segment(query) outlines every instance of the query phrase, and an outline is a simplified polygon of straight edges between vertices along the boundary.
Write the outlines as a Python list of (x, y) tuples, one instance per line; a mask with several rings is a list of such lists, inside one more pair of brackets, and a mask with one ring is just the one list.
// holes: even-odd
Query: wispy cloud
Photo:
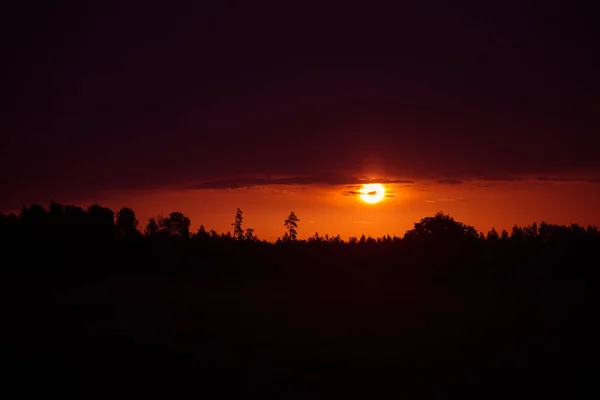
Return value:
[(464, 183), (464, 181), (456, 179), (440, 179), (436, 181), (436, 183), (446, 185), (459, 185)]
[(553, 182), (560, 183), (558, 182), (571, 183), (600, 183), (600, 179), (596, 179), (594, 178), (590, 179), (574, 178), (552, 178), (541, 176), (543, 177), (537, 177), (537, 181), (542, 182)]
[(514, 176), (508, 175), (487, 175), (483, 176), (479, 176), (475, 178), (476, 180), (483, 181), (493, 181), (491, 182), (500, 181), (509, 182), (518, 181), (522, 181), (523, 177)]
[(539, 176), (534, 178), (530, 177), (503, 176), (501, 177), (495, 176), (493, 177), (480, 177), (477, 179), (473, 180), (473, 184), (478, 187), (483, 188), (489, 187), (493, 185), (510, 183), (514, 182), (519, 183), (519, 182), (526, 183), (589, 183), (596, 184), (600, 183), (600, 178), (578, 177), (555, 177)]
[[(349, 185), (345, 187), (350, 190), (341, 191), (342, 196), (358, 196), (364, 194), (359, 190), (361, 187), (361, 185)], [(389, 189), (386, 189), (385, 193), (385, 197), (387, 198), (391, 198), (395, 197), (394, 195), (394, 191)], [(373, 191), (374, 192), (368, 192), (367, 195), (374, 195), (377, 193)]]
[(187, 188), (199, 190), (206, 189), (234, 189), (257, 186), (276, 185), (345, 185), (354, 192), (347, 195), (353, 195), (360, 194), (358, 191), (362, 184), (372, 183), (393, 184), (411, 184), (415, 181), (402, 179), (374, 178), (362, 178), (349, 175), (331, 175), (305, 176), (286, 177), (274, 178), (237, 178), (216, 180), (194, 184)]
[[(417, 186), (417, 190), (424, 190), (424, 186), (434, 183), (442, 185), (461, 185), (469, 182), (482, 189), (491, 185), (514, 182), (548, 182), (581, 183), (600, 183), (600, 178), (569, 178), (540, 176), (535, 178), (529, 178), (514, 176), (482, 176), (468, 179), (448, 178), (443, 178), (435, 180), (425, 180), (417, 182), (415, 180), (401, 179), (358, 177), (353, 175), (335, 174), (325, 174), (323, 175), (309, 175), (272, 178), (254, 177), (244, 177), (214, 180), (193, 184), (186, 188), (195, 190), (214, 189), (234, 189), (280, 185), (298, 186), (311, 185), (324, 185), (331, 186), (344, 185), (346, 190), (341, 193), (345, 196), (356, 196), (361, 194), (360, 190), (363, 184), (374, 183), (380, 183), (395, 186), (412, 187)], [(393, 197), (392, 192), (388, 192), (387, 197)]]

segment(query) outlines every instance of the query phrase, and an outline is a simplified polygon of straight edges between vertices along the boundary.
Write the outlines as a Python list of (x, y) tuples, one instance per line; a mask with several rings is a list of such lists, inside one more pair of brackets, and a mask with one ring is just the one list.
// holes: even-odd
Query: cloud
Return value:
[[(349, 175), (331, 175), (309, 176), (297, 176), (274, 178), (238, 178), (215, 180), (196, 184), (186, 187), (189, 189), (196, 190), (219, 189), (225, 190), (230, 189), (253, 188), (257, 189), (263, 187), (279, 185), (326, 185), (331, 186), (344, 185), (345, 190), (340, 193), (344, 196), (357, 196), (363, 194), (360, 190), (363, 184), (372, 183), (380, 183), (390, 185), (401, 185), (405, 187), (411, 186), (415, 184), (415, 180), (383, 178), (362, 178)], [(394, 198), (393, 190), (387, 188), (385, 197)], [(368, 195), (373, 195), (377, 193), (369, 191)]]
[(589, 183), (596, 184), (600, 183), (600, 178), (594, 178), (572, 177), (567, 178), (561, 177), (555, 177), (539, 176), (534, 178), (528, 177), (502, 176), (494, 176), (492, 177), (480, 177), (476, 180), (474, 180), (474, 184), (476, 187), (483, 188), (489, 187), (495, 184), (504, 184), (513, 182), (546, 183)]
[(284, 188), (280, 186), (257, 186), (248, 186), (240, 188), (234, 189), (225, 189), (231, 191), (243, 190), (255, 192), (266, 193), (272, 193), (294, 195), (298, 194), (298, 190), (303, 190), (306, 188), (302, 187), (297, 188), (289, 186)]
[(235, 189), (245, 187), (250, 187), (260, 185), (265, 185), (267, 184), (265, 179), (257, 178), (234, 178), (232, 179), (228, 179), (211, 181), (191, 186), (190, 189)]
[(247, 187), (271, 185), (345, 185), (349, 190), (344, 193), (344, 195), (358, 195), (362, 184), (372, 183), (393, 184), (413, 184), (414, 180), (379, 178), (361, 178), (350, 175), (334, 174), (326, 174), (322, 175), (297, 176), (274, 178), (238, 178), (214, 180), (188, 186), (188, 189), (202, 190), (205, 189), (235, 189)]
[(517, 181), (521, 181), (524, 179), (521, 177), (509, 175), (486, 175), (484, 176), (479, 176), (475, 179), (482, 181), (493, 181), (491, 182), (499, 181), (510, 182)]
[(464, 183), (464, 181), (455, 179), (440, 179), (435, 182), (439, 184), (452, 185), (459, 185)]
[(545, 177), (541, 176), (543, 177), (537, 177), (537, 181), (542, 182), (553, 182), (560, 183), (558, 182), (569, 183), (600, 183), (600, 179), (596, 179), (568, 178), (551, 178)]
[[(379, 38), (377, 25), (367, 25), (362, 43), (381, 42), (380, 46), (340, 46), (330, 51), (339, 33), (302, 12), (293, 12), (285, 26), (257, 7), (248, 8), (249, 18), (222, 20), (215, 35), (203, 35), (204, 22), (214, 20), (213, 10), (198, 16), (164, 18), (165, 8), (146, 7), (149, 17), (130, 22), (124, 12), (115, 24), (84, 24), (83, 37), (93, 33), (105, 73), (94, 75), (98, 69), (96, 57), (81, 57), (68, 82), (87, 84), (78, 96), (64, 96), (63, 70), (41, 66), (37, 78), (59, 85), (49, 92), (44, 84), (32, 83), (30, 73), (16, 62), (6, 97), (33, 100), (12, 102), (3, 122), (0, 150), (0, 207), (16, 207), (33, 202), (47, 202), (53, 198), (100, 199), (133, 191), (160, 191), (166, 189), (232, 189), (267, 185), (350, 184), (373, 182), (400, 184), (411, 181), (373, 179), (360, 175), (377, 170), (377, 175), (408, 177), (422, 182), (451, 177), (465, 181), (506, 183), (537, 175), (554, 176), (574, 170), (600, 171), (597, 109), (589, 104), (589, 88), (573, 86), (573, 71), (584, 81), (596, 79), (597, 64), (587, 62), (586, 46), (575, 46), (548, 72), (560, 80), (556, 86), (575, 90), (569, 98), (549, 98), (545, 85), (531, 84), (530, 66), (555, 54), (543, 46), (526, 55), (492, 46), (514, 68), (506, 69), (490, 57), (464, 62), (481, 35), (502, 36), (492, 25), (477, 34), (452, 28), (455, 15), (426, 17), (419, 8), (418, 18), (399, 25), (403, 32)], [(43, 59), (48, 51), (44, 37), (64, 37), (64, 50), (54, 55), (56, 65), (66, 65), (81, 47), (77, 36), (68, 34), (68, 24), (53, 24), (52, 32), (37, 32), (33, 19), (14, 26), (16, 39), (35, 35), (32, 59)], [(287, 29), (294, 33), (299, 26), (314, 25), (315, 34), (301, 36), (282, 47), (275, 41), (262, 39), (262, 30), (250, 29), (256, 24), (265, 26), (265, 31)], [(416, 37), (404, 34), (425, 26), (425, 31), (448, 33), (448, 51), (440, 52), (439, 43), (428, 35)], [(147, 33), (161, 37), (163, 45), (141, 52), (133, 45)], [(539, 44), (532, 30), (515, 39), (519, 43)], [(316, 54), (326, 54), (330, 68), (314, 68)], [(421, 54), (439, 54), (440, 61), (423, 67)], [(374, 64), (400, 65), (404, 68), (363, 68), (365, 58)], [(341, 171), (355, 180), (321, 177)], [(189, 57), (199, 46), (207, 51), (204, 57)], [(406, 49), (393, 56), (382, 50), (394, 47)], [(518, 90), (517, 95), (508, 95), (507, 83)], [(272, 69), (282, 58), (295, 60)], [(188, 40), (171, 32), (190, 32)], [(445, 11), (461, 15), (460, 6)], [(110, 57), (114, 54), (135, 54), (131, 57)], [(573, 34), (564, 23), (558, 29)], [(253, 43), (253, 51), (247, 51), (246, 43)], [(156, 59), (169, 59), (169, 63), (156, 63)], [(447, 98), (461, 98), (460, 102), (448, 102)], [(113, 35), (115, 26), (125, 29)], [(394, 12), (382, 17), (394, 19)]]
[(359, 182), (364, 183), (372, 183), (391, 184), (414, 184), (415, 182), (414, 180), (398, 179), (364, 179)]

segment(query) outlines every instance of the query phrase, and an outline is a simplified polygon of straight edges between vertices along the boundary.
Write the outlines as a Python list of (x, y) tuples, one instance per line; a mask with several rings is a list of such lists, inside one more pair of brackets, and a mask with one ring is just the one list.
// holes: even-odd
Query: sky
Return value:
[[(543, 221), (600, 225), (600, 169), (598, 45), (593, 39), (598, 29), (586, 2), (455, 1), (425, 0), (396, 2), (306, 2), (257, 1), (179, 2), (133, 1), (122, 2), (54, 1), (10, 5), (2, 15), (3, 83), (0, 147), (0, 211), (15, 211), (25, 205), (55, 201), (86, 206), (97, 203), (113, 208), (132, 207), (143, 225), (152, 216), (179, 210), (191, 217), (193, 229), (201, 224), (221, 232), (228, 230), (238, 207), (244, 211), (244, 225), (270, 241), (283, 233), (283, 221), (291, 209), (300, 217), (299, 237), (320, 233), (352, 235), (402, 234), (421, 218), (441, 210), (481, 230)], [(380, 204), (368, 205), (352, 194), (353, 188), (365, 182), (382, 182), (389, 194)]]

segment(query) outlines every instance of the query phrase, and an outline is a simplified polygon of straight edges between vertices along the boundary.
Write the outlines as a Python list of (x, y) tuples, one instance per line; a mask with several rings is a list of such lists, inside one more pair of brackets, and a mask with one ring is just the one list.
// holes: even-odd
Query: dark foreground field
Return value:
[(456, 251), (428, 244), (405, 246), (291, 243), (286, 245), (232, 243), (222, 246), (186, 242), (158, 243), (142, 240), (134, 242), (70, 246), (18, 244), (4, 251), (15, 256), (5, 264), (6, 325), (9, 374), (4, 377), (24, 394), (33, 390), (46, 396), (73, 394), (80, 398), (154, 394), (173, 396), (186, 393), (205, 398), (348, 398), (405, 394), (412, 398), (463, 398), (466, 394), (486, 398), (562, 395), (577, 398), (592, 387), (591, 346), (595, 313), (588, 304), (597, 242), (590, 241), (566, 246), (480, 243)]

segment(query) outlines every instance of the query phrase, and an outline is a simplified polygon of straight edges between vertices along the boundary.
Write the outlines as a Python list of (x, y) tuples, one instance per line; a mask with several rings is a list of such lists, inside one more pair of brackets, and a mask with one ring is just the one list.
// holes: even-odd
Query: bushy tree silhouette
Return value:
[(144, 232), (145, 236), (154, 238), (158, 237), (160, 229), (156, 218), (155, 217), (151, 217), (148, 222), (144, 230)]
[(432, 217), (423, 218), (419, 223), (415, 223), (413, 228), (405, 233), (404, 239), (408, 240), (417, 241), (422, 240), (426, 241), (447, 242), (452, 242), (468, 240), (475, 240), (479, 239), (479, 234), (474, 227), (456, 221), (450, 215), (439, 212)]
[(64, 205), (63, 205), (52, 200), (50, 205), (48, 209), (48, 213), (50, 217), (50, 222), (53, 223), (61, 223), (64, 217), (65, 209)]
[(116, 233), (121, 236), (126, 237), (133, 237), (138, 236), (139, 233), (138, 228), (139, 222), (136, 218), (135, 212), (131, 208), (123, 207), (117, 212), (116, 217)]
[(29, 207), (23, 207), (19, 216), (20, 224), (24, 234), (32, 238), (41, 239), (45, 234), (47, 219), (47, 214), (42, 206), (36, 204)]
[(173, 237), (188, 238), (190, 235), (190, 231), (189, 231), (191, 223), (190, 219), (180, 212), (173, 212), (169, 214), (169, 217), (163, 218), (158, 221), (159, 231), (168, 237)]
[(114, 218), (114, 211), (96, 204), (89, 207), (87, 211), (87, 225), (86, 230), (88, 231), (88, 235), (100, 238), (111, 238), (115, 231)]

